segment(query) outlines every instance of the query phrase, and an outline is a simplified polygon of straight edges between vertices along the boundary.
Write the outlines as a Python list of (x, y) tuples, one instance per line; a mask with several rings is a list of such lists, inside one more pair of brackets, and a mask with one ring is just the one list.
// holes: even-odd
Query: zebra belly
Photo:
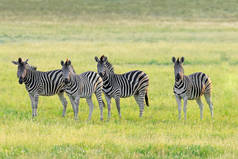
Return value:
[(41, 96), (52, 96), (59, 93), (60, 92), (47, 92), (49, 93), (42, 92), (37, 93)]
[(38, 94), (41, 96), (52, 96), (59, 93), (60, 92), (64, 92), (64, 89), (62, 88), (54, 90), (40, 89), (38, 90)]
[(68, 89), (65, 90), (68, 95), (75, 96), (79, 96), (81, 98), (86, 98), (92, 96), (92, 95), (94, 92), (93, 93), (92, 88), (87, 90), (86, 90), (82, 88), (82, 90), (78, 89), (74, 90)]
[(126, 98), (131, 96), (133, 95), (129, 95), (125, 96), (119, 96), (122, 98)]

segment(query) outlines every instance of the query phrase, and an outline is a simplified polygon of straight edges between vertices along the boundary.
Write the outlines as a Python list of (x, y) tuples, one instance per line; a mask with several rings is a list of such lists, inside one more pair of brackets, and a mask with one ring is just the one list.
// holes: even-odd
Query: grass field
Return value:
[[(238, 109), (237, 105), (238, 93), (238, 35), (237, 20), (238, 16), (237, 5), (236, 1), (224, 1), (214, 0), (208, 2), (204, 0), (198, 1), (183, 0), (175, 1), (170, 0), (165, 2), (148, 0), (134, 1), (127, 1), (107, 0), (101, 1), (91, 0), (85, 1), (67, 0), (53, 0), (49, 1), (33, 0), (0, 0), (0, 119), (0, 158), (55, 158), (59, 159), (68, 158), (238, 158)], [(68, 105), (66, 117), (62, 118), (62, 106), (57, 96), (47, 97), (39, 97), (38, 116), (32, 120), (30, 100), (23, 84), (19, 86), (16, 74), (17, 68), (10, 62), (20, 57), (24, 59), (29, 58), (29, 63), (36, 66), (43, 71), (61, 68), (60, 61), (70, 58), (77, 73), (88, 71), (97, 71), (94, 56), (100, 56), (105, 54), (114, 67), (116, 73), (121, 73), (137, 69), (142, 70), (148, 74), (150, 79), (149, 96), (150, 107), (146, 107), (142, 118), (139, 118), (139, 109), (133, 97), (121, 100), (121, 107), (122, 119), (119, 120), (114, 100), (112, 102), (112, 120), (107, 121), (107, 109), (104, 109), (104, 121), (100, 122), (98, 105), (94, 97), (95, 108), (93, 114), (92, 121), (87, 122), (88, 108), (85, 99), (81, 99), (78, 122), (73, 119), (73, 110), (67, 97)], [(178, 120), (177, 106), (173, 92), (174, 77), (173, 73), (172, 56), (185, 56), (185, 74), (201, 71), (209, 75), (213, 83), (214, 118), (211, 119), (208, 106), (203, 97), (204, 109), (204, 118), (201, 122), (199, 115), (199, 109), (195, 101), (188, 101), (187, 121)]]

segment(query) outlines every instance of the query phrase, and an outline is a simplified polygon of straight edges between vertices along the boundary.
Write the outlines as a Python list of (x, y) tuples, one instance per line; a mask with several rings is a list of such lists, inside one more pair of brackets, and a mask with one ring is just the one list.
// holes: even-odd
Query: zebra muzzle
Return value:
[(175, 79), (177, 80), (175, 81), (179, 81), (180, 80), (180, 76), (181, 75), (177, 74)]
[(19, 84), (21, 84), (23, 83), (23, 79), (21, 78), (19, 78), (19, 82), (18, 80)]
[(64, 79), (64, 83), (67, 84), (69, 83), (69, 81), (66, 77), (66, 79)]

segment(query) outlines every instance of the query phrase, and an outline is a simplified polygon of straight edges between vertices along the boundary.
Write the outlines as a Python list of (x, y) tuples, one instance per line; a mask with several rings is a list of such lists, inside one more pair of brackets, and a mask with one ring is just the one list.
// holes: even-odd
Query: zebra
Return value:
[(103, 81), (103, 91), (107, 101), (108, 109), (108, 119), (110, 119), (111, 115), (111, 98), (114, 98), (115, 100), (118, 112), (119, 118), (121, 118), (120, 105), (120, 98), (124, 98), (129, 97), (133, 95), (136, 101), (139, 106), (140, 110), (139, 116), (142, 117), (143, 112), (144, 108), (144, 99), (145, 101), (147, 106), (149, 106), (148, 95), (149, 78), (147, 74), (146, 74), (142, 71), (137, 70), (129, 72), (122, 74), (115, 74), (114, 71), (113, 67), (108, 61), (106, 56), (102, 55), (100, 58), (96, 57), (95, 56), (95, 60), (97, 63), (97, 68), (98, 74), (102, 77)]
[(100, 119), (103, 120), (103, 109), (104, 103), (102, 99), (102, 92), (103, 82), (101, 77), (95, 72), (90, 71), (86, 72), (83, 73), (79, 75), (75, 74), (73, 67), (71, 64), (71, 61), (67, 59), (65, 63), (63, 62), (65, 61), (61, 61), (63, 76), (64, 81), (65, 85), (66, 85), (65, 90), (69, 97), (74, 111), (74, 116), (76, 120), (78, 117), (78, 109), (80, 98), (86, 98), (86, 100), (89, 106), (89, 111), (88, 120), (91, 120), (93, 109), (92, 94), (95, 93), (100, 109)]
[(184, 113), (184, 118), (186, 121), (187, 104), (187, 100), (196, 100), (197, 104), (199, 105), (200, 111), (200, 117), (202, 120), (203, 116), (203, 104), (201, 100), (201, 96), (204, 95), (207, 103), (208, 104), (210, 109), (211, 117), (213, 117), (213, 106), (211, 98), (212, 83), (210, 79), (205, 73), (199, 72), (194, 73), (188, 76), (184, 75), (183, 62), (184, 64), (184, 58), (183, 56), (180, 60), (179, 58), (172, 57), (172, 61), (174, 64), (174, 69), (175, 81), (173, 90), (175, 95), (178, 106), (179, 119), (181, 119), (181, 102), (182, 98), (184, 101), (184, 105), (183, 109)]
[(64, 117), (66, 112), (67, 102), (64, 96), (64, 89), (65, 85), (63, 81), (63, 75), (61, 70), (54, 70), (46, 72), (37, 71), (35, 67), (29, 65), (28, 62), (28, 58), (25, 62), (20, 58), (18, 58), (18, 61), (12, 61), (12, 63), (18, 66), (17, 75), (19, 79), (19, 84), (25, 84), (25, 87), (28, 92), (29, 96), (31, 100), (32, 110), (32, 117), (38, 116), (37, 115), (37, 111), (38, 103), (39, 96), (51, 96), (57, 94), (63, 106), (63, 112), (62, 116)]

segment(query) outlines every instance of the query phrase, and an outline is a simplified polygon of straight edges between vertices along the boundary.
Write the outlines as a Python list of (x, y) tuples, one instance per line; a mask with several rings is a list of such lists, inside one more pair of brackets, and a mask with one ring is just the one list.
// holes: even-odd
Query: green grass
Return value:
[[(97, 1), (93, 0), (83, 1), (65, 1), (61, 0), (53, 1), (28, 0), (14, 1), (0, 0), (0, 122), (0, 158), (96, 158), (236, 158), (238, 154), (238, 111), (237, 107), (238, 91), (238, 51), (237, 7), (236, 1), (165, 1), (150, 1), (146, 0), (136, 1), (123, 1), (111, 0)], [(94, 56), (100, 56), (105, 54), (114, 67), (116, 73), (121, 73), (137, 69), (142, 70), (148, 74), (150, 79), (149, 96), (150, 107), (146, 107), (142, 118), (139, 118), (139, 109), (133, 97), (121, 100), (121, 107), (122, 119), (119, 120), (114, 100), (112, 102), (112, 119), (107, 122), (107, 109), (104, 109), (104, 122), (100, 121), (98, 105), (94, 97), (95, 107), (91, 121), (87, 122), (88, 108), (85, 99), (81, 99), (79, 109), (79, 120), (75, 122), (70, 102), (68, 106), (65, 119), (61, 117), (63, 108), (57, 96), (47, 97), (39, 97), (38, 116), (32, 120), (30, 100), (23, 84), (19, 86), (16, 74), (17, 68), (10, 62), (20, 57), (24, 59), (29, 58), (29, 63), (38, 67), (38, 70), (46, 71), (60, 68), (60, 61), (70, 58), (77, 73), (88, 71), (97, 71)], [(195, 101), (188, 101), (187, 121), (177, 119), (178, 115), (177, 106), (173, 92), (174, 77), (173, 73), (172, 56), (185, 56), (185, 74), (201, 71), (209, 75), (213, 83), (214, 118), (211, 119), (208, 106), (203, 97), (204, 109), (204, 118), (201, 122), (199, 115), (199, 109)]]

